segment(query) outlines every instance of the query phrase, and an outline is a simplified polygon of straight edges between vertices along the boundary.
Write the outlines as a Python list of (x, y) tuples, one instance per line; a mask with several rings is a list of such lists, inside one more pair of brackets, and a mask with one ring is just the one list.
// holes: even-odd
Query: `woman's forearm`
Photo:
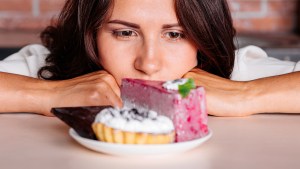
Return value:
[(56, 107), (92, 106), (110, 105), (120, 107), (122, 107), (122, 102), (120, 98), (120, 90), (118, 85), (114, 78), (108, 73), (104, 71), (99, 71), (77, 77), (72, 79), (55, 81), (48, 81), (7, 73), (0, 73), (0, 112), (32, 112), (47, 115), (51, 115), (51, 108)]
[(202, 86), (205, 88), (207, 96), (207, 105), (209, 114), (217, 116), (245, 116), (260, 113), (272, 113), (276, 112), (283, 113), (300, 113), (300, 72), (293, 73), (254, 80), (245, 82), (233, 81), (223, 78), (214, 75), (199, 69), (193, 69), (184, 76), (186, 78), (193, 78), (197, 86)]
[(249, 109), (254, 108), (257, 113), (263, 113), (261, 112), (272, 113), (276, 112), (287, 113), (300, 113), (300, 72), (295, 72), (293, 73), (260, 79), (248, 82), (249, 87), (247, 92), (252, 100), (249, 105)]
[(49, 111), (45, 111), (49, 92), (48, 83), (47, 85), (46, 81), (32, 78), (13, 74), (5, 73), (0, 72), (0, 101), (1, 105), (0, 108), (0, 112), (30, 112), (48, 115), (50, 115)]

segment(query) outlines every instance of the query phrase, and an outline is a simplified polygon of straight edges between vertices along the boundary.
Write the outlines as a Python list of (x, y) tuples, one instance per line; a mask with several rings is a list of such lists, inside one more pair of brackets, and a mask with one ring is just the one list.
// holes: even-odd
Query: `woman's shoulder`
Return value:
[(48, 49), (42, 45), (40, 44), (30, 44), (20, 49), (18, 52), (11, 55), (4, 59), (5, 60), (16, 60), (23, 59), (29, 57), (44, 58), (50, 53)]
[(48, 49), (42, 45), (38, 44), (32, 44), (24, 47), (17, 52), (9, 56), (0, 62), (0, 70), (1, 72), (5, 72), (17, 74), (34, 77), (37, 77), (37, 73), (39, 69), (45, 65), (45, 60), (46, 58), (50, 53)]
[(268, 54), (261, 48), (256, 46), (250, 45), (252, 46), (247, 46), (236, 50), (235, 55), (235, 62), (233, 71), (231, 77), (232, 80), (244, 81), (256, 79), (266, 77), (278, 75), (288, 73), (295, 71), (296, 62), (286, 61), (281, 60), (268, 56)]
[(264, 58), (268, 57), (267, 53), (261, 48), (257, 46), (251, 45), (247, 46), (246, 46), (242, 48), (240, 48), (235, 51), (235, 55), (237, 59), (243, 59), (241, 58), (249, 59), (254, 58), (252, 59), (260, 58)]

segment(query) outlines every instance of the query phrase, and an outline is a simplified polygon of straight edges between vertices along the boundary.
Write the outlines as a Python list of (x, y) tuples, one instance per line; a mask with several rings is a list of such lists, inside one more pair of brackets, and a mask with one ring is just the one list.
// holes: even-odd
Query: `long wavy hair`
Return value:
[[(103, 69), (101, 65), (97, 50), (96, 38), (98, 29), (106, 20), (112, 11), (113, 5), (113, 0), (67, 0), (61, 12), (57, 21), (53, 24), (47, 27), (41, 34), (41, 38), (43, 45), (49, 49), (50, 53), (46, 59), (46, 65), (39, 70), (38, 74), (40, 78), (51, 80), (59, 80), (68, 79), (92, 72)], [(226, 0), (174, 0), (175, 9), (180, 24), (186, 32), (188, 37), (195, 43), (198, 49), (198, 63), (197, 67), (221, 77), (230, 78), (234, 63), (234, 54), (235, 48), (234, 44), (235, 30), (233, 26), (231, 15)]]

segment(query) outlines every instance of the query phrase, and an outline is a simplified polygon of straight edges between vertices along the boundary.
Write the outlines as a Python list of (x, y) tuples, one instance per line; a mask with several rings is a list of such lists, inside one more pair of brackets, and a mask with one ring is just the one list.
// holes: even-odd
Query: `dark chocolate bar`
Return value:
[(110, 107), (111, 106), (93, 106), (91, 107), (68, 107), (52, 108), (51, 111), (52, 113), (76, 131), (80, 136), (91, 139), (95, 139), (96, 141), (96, 137), (93, 131), (91, 126), (96, 116), (102, 109)]

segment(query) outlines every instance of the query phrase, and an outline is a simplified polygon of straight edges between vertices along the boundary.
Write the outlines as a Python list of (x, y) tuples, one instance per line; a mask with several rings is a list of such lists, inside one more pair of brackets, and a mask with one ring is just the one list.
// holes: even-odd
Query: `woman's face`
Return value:
[(180, 78), (191, 69), (197, 65), (197, 48), (190, 40), (186, 38), (182, 27), (178, 24), (178, 20), (175, 13), (174, 0), (114, 0), (114, 5), (112, 14), (99, 30), (97, 35), (98, 53), (100, 57), (100, 61), (104, 69), (114, 76), (119, 84), (122, 78), (135, 78), (151, 80), (170, 80)]

